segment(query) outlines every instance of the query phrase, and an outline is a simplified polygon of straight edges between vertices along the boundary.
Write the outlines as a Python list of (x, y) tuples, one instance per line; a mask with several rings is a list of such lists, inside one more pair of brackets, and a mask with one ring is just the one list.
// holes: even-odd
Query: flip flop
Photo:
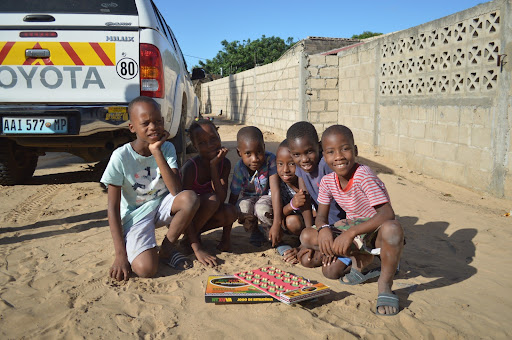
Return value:
[[(381, 272), (381, 268), (379, 267), (370, 270), (364, 274), (357, 270), (358, 269), (351, 268), (350, 272), (345, 275), (339, 279), (339, 283), (346, 285), (355, 285), (363, 283), (370, 279), (375, 278), (380, 276)], [(347, 282), (342, 279), (346, 277)]]
[(181, 253), (181, 252), (177, 251), (173, 251), (170, 256), (167, 262), (165, 263), (168, 265), (172, 268), (178, 270), (184, 270), (189, 269), (193, 267), (193, 262)]
[[(395, 315), (399, 313), (399, 299), (395, 294), (391, 293), (379, 293), (378, 296), (375, 313), (377, 315), (387, 316), (391, 316)], [(381, 306), (388, 306), (396, 308), (397, 312), (390, 314), (383, 314), (378, 312), (378, 307), (380, 307)]]
[(280, 245), (279, 245), (276, 249), (278, 253), (282, 256), (284, 256), (284, 253), (289, 250), (292, 249), (293, 249), (290, 245), (284, 244)]

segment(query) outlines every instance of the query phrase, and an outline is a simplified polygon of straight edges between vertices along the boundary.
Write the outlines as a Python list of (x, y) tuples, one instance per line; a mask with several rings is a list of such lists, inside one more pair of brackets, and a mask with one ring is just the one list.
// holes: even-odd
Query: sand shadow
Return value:
[(475, 255), (476, 247), (472, 240), (477, 234), (477, 230), (472, 228), (465, 228), (454, 231), (451, 235), (447, 234), (448, 222), (439, 221), (428, 222), (424, 224), (417, 224), (418, 218), (410, 216), (398, 217), (405, 231), (406, 243), (402, 256), (400, 273), (395, 278), (404, 279), (413, 279), (417, 277), (434, 278), (434, 280), (427, 283), (416, 284), (402, 283), (394, 285), (394, 291), (400, 298), (402, 308), (410, 305), (409, 295), (416, 291), (429, 290), (453, 285), (461, 282), (476, 274), (477, 269), (470, 265)]
[(28, 180), (25, 184), (28, 185), (39, 185), (62, 184), (84, 183), (89, 182), (99, 182), (108, 162), (108, 158), (95, 164), (87, 164), (83, 166), (83, 170), (77, 171), (63, 172), (59, 173), (35, 176)]
[(19, 243), (25, 241), (50, 237), (66, 234), (82, 232), (94, 228), (99, 228), (108, 226), (108, 222), (106, 219), (108, 211), (104, 210), (91, 213), (86, 213), (80, 215), (45, 221), (41, 221), (28, 225), (17, 227), (0, 228), (0, 234), (8, 232), (13, 232), (17, 233), (21, 231), (51, 226), (53, 225), (58, 226), (64, 223), (80, 223), (69, 228), (63, 229), (46, 231), (38, 233), (22, 235), (17, 235), (8, 237), (0, 238), (0, 245)]

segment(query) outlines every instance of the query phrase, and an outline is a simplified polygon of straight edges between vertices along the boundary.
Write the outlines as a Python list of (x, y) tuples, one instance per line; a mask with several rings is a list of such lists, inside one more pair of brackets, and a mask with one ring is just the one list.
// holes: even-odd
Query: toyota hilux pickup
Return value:
[(140, 95), (152, 97), (160, 104), (166, 127), (178, 152), (179, 162), (184, 160), (186, 150), (185, 129), (198, 115), (199, 106), (183, 56), (175, 36), (152, 0), (120, 0), (116, 1), (98, 0), (51, 0), (43, 1), (21, 0), (8, 0), (0, 2), (0, 132), (0, 185), (21, 184), (33, 175), (39, 156), (51, 151), (72, 153), (88, 161), (97, 161), (109, 155), (112, 150), (134, 138), (128, 128), (127, 106), (132, 99)]

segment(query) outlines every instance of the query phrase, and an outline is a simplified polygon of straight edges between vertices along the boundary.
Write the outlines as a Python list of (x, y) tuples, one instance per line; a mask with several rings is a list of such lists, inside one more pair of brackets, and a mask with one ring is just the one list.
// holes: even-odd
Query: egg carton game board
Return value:
[(259, 289), (269, 295), (287, 304), (291, 304), (311, 299), (329, 294), (331, 291), (329, 287), (321, 283), (312, 284), (310, 281), (301, 276), (297, 276), (293, 274), (274, 267), (263, 267), (257, 269), (236, 273), (235, 276), (241, 280)]

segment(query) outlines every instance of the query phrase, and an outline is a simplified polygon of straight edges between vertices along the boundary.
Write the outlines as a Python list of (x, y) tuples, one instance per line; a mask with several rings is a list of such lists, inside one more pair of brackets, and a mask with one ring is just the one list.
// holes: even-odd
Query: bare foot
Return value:
[(196, 257), (199, 262), (206, 266), (213, 267), (217, 266), (217, 258), (214, 256), (209, 254), (205, 251), (201, 249), (198, 249), (194, 251)]
[(217, 246), (216, 248), (220, 251), (223, 252), (231, 252), (231, 244), (230, 240), (221, 240)]

